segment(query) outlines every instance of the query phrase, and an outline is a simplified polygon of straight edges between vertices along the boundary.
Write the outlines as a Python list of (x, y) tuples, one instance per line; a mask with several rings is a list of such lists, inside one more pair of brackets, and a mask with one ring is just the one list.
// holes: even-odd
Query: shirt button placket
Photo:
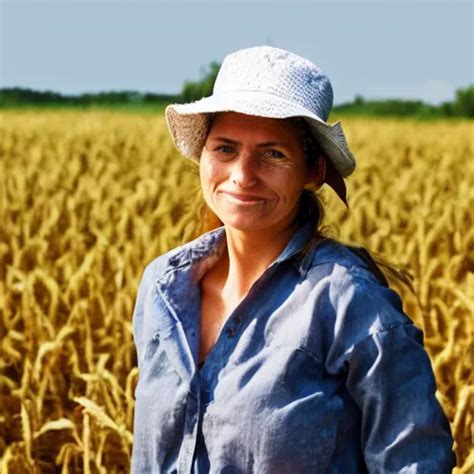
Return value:
[(189, 391), (186, 407), (185, 432), (179, 458), (178, 474), (192, 474), (192, 469), (193, 457), (196, 444), (200, 404), (200, 396), (197, 400), (193, 393)]
[(242, 316), (240, 315), (236, 315), (234, 316), (233, 316), (231, 321), (235, 324), (233, 326), (229, 326), (226, 328), (226, 332), (229, 338), (234, 337), (238, 329), (238, 327), (242, 321)]

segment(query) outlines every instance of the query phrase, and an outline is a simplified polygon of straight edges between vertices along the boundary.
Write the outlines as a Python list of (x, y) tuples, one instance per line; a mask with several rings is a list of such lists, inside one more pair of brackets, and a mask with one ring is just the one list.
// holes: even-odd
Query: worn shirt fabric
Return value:
[(312, 225), (308, 222), (296, 232), (278, 258), (271, 263), (231, 314), (227, 315), (217, 338), (202, 367), (198, 367), (200, 331), (200, 279), (226, 249), (225, 228), (221, 227), (158, 257), (148, 264), (141, 279), (133, 316), (133, 329), (138, 361), (139, 377), (135, 392), (134, 433), (131, 473), (257, 473), (261, 474), (288, 473), (449, 473), (455, 464), (449, 423), (435, 396), (436, 386), (430, 360), (423, 346), (423, 334), (402, 310), (402, 302), (397, 292), (381, 283), (364, 261), (346, 246), (331, 239), (323, 240), (304, 259), (297, 259), (298, 252), (309, 239)]

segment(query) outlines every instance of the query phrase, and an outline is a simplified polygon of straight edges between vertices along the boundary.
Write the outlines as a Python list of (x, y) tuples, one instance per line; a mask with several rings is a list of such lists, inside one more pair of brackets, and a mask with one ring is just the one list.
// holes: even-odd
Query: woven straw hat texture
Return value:
[(341, 176), (346, 177), (354, 171), (356, 163), (354, 157), (349, 148), (340, 121), (332, 125), (326, 122), (333, 104), (333, 91), (329, 79), (315, 64), (304, 58), (283, 49), (267, 46), (259, 46), (236, 51), (226, 56), (216, 78), (212, 95), (190, 103), (168, 105), (165, 111), (166, 121), (174, 143), (179, 152), (186, 157), (198, 162), (205, 142), (212, 113), (230, 111), (251, 115), (274, 118), (303, 117), (309, 124), (314, 137)]

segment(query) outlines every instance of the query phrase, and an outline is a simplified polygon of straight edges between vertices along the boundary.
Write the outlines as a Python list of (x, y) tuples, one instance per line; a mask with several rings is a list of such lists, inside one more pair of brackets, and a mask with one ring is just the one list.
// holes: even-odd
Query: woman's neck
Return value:
[(275, 228), (258, 231), (247, 232), (226, 226), (226, 247), (218, 264), (224, 283), (222, 294), (233, 300), (240, 300), (246, 295), (252, 285), (263, 273), (274, 260), (279, 256), (293, 236), (297, 229), (297, 224), (295, 223), (289, 227), (280, 229)]

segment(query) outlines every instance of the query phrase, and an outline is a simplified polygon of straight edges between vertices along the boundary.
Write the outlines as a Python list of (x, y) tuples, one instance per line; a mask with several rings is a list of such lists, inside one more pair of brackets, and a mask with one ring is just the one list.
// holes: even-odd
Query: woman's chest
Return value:
[(199, 292), (200, 296), (199, 301), (199, 365), (202, 364), (217, 341), (220, 333), (226, 321), (235, 311), (239, 309), (239, 305), (245, 298), (248, 291), (240, 292), (236, 291), (236, 286), (231, 283), (228, 279), (228, 268), (226, 263), (223, 259), (219, 259), (213, 266), (209, 267), (199, 281)]
[[(209, 385), (203, 380), (205, 393), (210, 394), (203, 408), (203, 433), (209, 444), (208, 451), (213, 463), (219, 467), (221, 453), (231, 451), (239, 454), (236, 470), (240, 472), (326, 472), (335, 449), (342, 424), (349, 430), (358, 419), (357, 408), (344, 393), (342, 378), (328, 377), (323, 368), (312, 355), (301, 349), (285, 345), (270, 344), (248, 357), (243, 353), (234, 352), (226, 365), (215, 378), (211, 378)], [(348, 413), (350, 420), (344, 420)]]
[(200, 307), (199, 316), (200, 334), (199, 361), (200, 365), (204, 361), (216, 342), (227, 318), (238, 304), (234, 299), (225, 297), (222, 292), (222, 284), (209, 277), (202, 280), (200, 286)]
[(219, 299), (207, 294), (203, 291), (201, 292), (200, 315), (200, 335), (199, 362), (202, 363), (207, 356), (215, 342), (224, 322), (225, 312), (222, 303)]

